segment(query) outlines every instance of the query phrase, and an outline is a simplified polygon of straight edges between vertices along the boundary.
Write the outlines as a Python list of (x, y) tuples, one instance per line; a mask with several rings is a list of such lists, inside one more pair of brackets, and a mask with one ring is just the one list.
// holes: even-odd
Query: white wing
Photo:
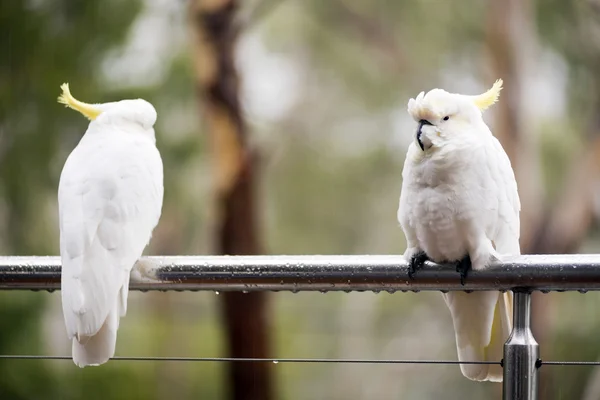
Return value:
[(100, 330), (110, 312), (117, 307), (119, 316), (125, 315), (130, 270), (143, 251), (160, 216), (162, 206), (163, 190), (162, 162), (159, 154), (153, 143), (146, 138), (133, 140), (128, 136), (123, 140), (113, 137), (107, 138), (102, 135), (91, 135), (87, 134), (69, 157), (61, 175), (58, 198), (59, 202), (61, 254), (62, 262), (62, 281), (61, 285), (64, 316), (69, 337), (93, 336)]
[(520, 231), (520, 221), (519, 214), (521, 206), (515, 176), (508, 157), (498, 140), (494, 136), (493, 139), (494, 154), (489, 154), (496, 157), (495, 169), (492, 173), (498, 186), (499, 203), (498, 206), (498, 217), (495, 229), (492, 238), (496, 246), (496, 250), (501, 254), (516, 255), (520, 254), (520, 247), (519, 243)]
[[(484, 292), (469, 293), (454, 292), (443, 295), (452, 314), (456, 337), (459, 361), (497, 361), (503, 357), (503, 346), (512, 329), (512, 293)], [(520, 222), (519, 218), (520, 204), (515, 177), (508, 157), (496, 137), (491, 137), (493, 146), (485, 147), (487, 161), (483, 164), (488, 166), (489, 170), (483, 169), (477, 173), (483, 174), (491, 185), (491, 192), (495, 194), (489, 197), (483, 210), (491, 218), (487, 235), (494, 243), (498, 253), (508, 255), (520, 254), (519, 238), (520, 234)], [(461, 364), (461, 372), (468, 378), (474, 380), (502, 381), (503, 371), (499, 365), (472, 364)]]
[(412, 164), (411, 159), (416, 149), (416, 145), (412, 142), (409, 146), (403, 168), (402, 175), (402, 185), (397, 213), (397, 219), (405, 235), (407, 245), (407, 249), (405, 256), (410, 257), (418, 245), (418, 241), (416, 235), (413, 218), (415, 204), (411, 198), (415, 196), (412, 192), (412, 187), (408, 184), (413, 181)]

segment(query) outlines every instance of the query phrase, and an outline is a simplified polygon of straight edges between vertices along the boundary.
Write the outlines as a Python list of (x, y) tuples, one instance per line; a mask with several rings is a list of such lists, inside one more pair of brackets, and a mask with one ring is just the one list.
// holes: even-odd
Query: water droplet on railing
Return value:
[(277, 364), (280, 362), (276, 360), (273, 360), (272, 362), (273, 364)]
[(215, 295), (219, 295), (221, 293), (219, 291), (215, 291)]

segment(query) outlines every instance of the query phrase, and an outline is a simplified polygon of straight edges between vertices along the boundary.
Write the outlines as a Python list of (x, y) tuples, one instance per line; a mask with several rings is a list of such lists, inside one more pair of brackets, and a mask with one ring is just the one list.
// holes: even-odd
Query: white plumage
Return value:
[[(497, 81), (493, 88), (478, 97), (452, 94), (440, 89), (435, 89), (408, 102), (408, 112), (419, 125), (415, 134), (415, 140), (410, 144), (403, 170), (403, 181), (398, 212), (398, 218), (407, 239), (406, 259), (410, 261), (422, 251), (434, 262), (457, 262), (469, 254), (473, 270), (485, 269), (489, 262), (502, 256), (520, 254), (519, 239), (520, 224), (519, 219), (520, 204), (515, 177), (509, 160), (501, 145), (483, 121), (482, 112), (497, 100), (503, 82)], [(512, 324), (512, 293), (488, 292), (451, 292), (443, 295), (451, 313), (455, 332), (459, 361), (499, 361), (502, 357), (503, 345), (509, 335)], [(474, 380), (502, 381), (502, 368), (498, 365), (461, 365), (461, 372), (468, 378)]]
[(62, 263), (61, 293), (64, 318), (68, 335), (72, 340), (72, 354), (74, 363), (80, 367), (103, 364), (114, 355), (119, 318), (126, 314), (130, 271), (143, 252), (160, 217), (163, 197), (163, 169), (161, 157), (156, 147), (153, 127), (157, 116), (153, 105), (141, 99), (91, 105), (78, 101), (71, 96), (68, 85), (63, 84), (63, 93), (59, 101), (80, 112), (91, 120), (87, 131), (68, 158), (61, 174), (58, 193), (60, 236), (60, 251)]

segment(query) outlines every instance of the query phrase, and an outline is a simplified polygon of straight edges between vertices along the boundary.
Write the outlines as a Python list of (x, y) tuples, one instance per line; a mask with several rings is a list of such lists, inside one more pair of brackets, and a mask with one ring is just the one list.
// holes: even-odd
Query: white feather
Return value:
[[(435, 262), (457, 261), (469, 253), (473, 269), (484, 269), (492, 260), (506, 254), (519, 254), (519, 217), (520, 205), (515, 177), (508, 158), (501, 145), (482, 120), (480, 111), (461, 96), (435, 89), (423, 97), (419, 95), (416, 101), (409, 102), (409, 112), (416, 121), (427, 118), (433, 125), (422, 127), (422, 135), (434, 144), (423, 152), (415, 143), (410, 144), (404, 166), (402, 190), (399, 203), (398, 218), (408, 241), (405, 256), (408, 261), (416, 252), (423, 251)], [(498, 292), (451, 292), (443, 295), (451, 313), (456, 337), (458, 357), (462, 361), (499, 361), (502, 357), (502, 347), (510, 332), (512, 324), (512, 293), (502, 294)], [(461, 365), (461, 372), (471, 380), (502, 381), (501, 366), (479, 365)], [(451, 114), (447, 121), (442, 118)]]
[(163, 176), (162, 161), (156, 148), (153, 129), (124, 120), (122, 114), (114, 113), (120, 118), (111, 118), (107, 116), (92, 122), (80, 142), (67, 159), (61, 175), (58, 194), (62, 272), (61, 286), (63, 312), (68, 335), (73, 341), (73, 360), (79, 367), (102, 364), (114, 355), (119, 318), (126, 313), (130, 270), (143, 252), (160, 217), (163, 197)]

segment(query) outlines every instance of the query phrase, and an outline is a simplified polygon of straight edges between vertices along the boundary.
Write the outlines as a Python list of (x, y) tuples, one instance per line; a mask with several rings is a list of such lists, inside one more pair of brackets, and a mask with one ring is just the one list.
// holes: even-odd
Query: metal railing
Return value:
[[(454, 267), (429, 262), (410, 279), (408, 275), (408, 266), (402, 256), (365, 255), (361, 256), (198, 256), (146, 257), (137, 262), (131, 274), (130, 290), (202, 290), (225, 291), (374, 291), (449, 291), (512, 290), (515, 295), (514, 300), (513, 331), (505, 344), (503, 360), (498, 360), (504, 367), (503, 398), (507, 400), (537, 400), (538, 384), (538, 370), (543, 363), (539, 358), (539, 348), (531, 331), (531, 292), (536, 290), (545, 291), (576, 291), (600, 290), (600, 255), (528, 255), (508, 257), (482, 271), (470, 271), (463, 286)], [(0, 257), (0, 290), (60, 290), (60, 257)]]

